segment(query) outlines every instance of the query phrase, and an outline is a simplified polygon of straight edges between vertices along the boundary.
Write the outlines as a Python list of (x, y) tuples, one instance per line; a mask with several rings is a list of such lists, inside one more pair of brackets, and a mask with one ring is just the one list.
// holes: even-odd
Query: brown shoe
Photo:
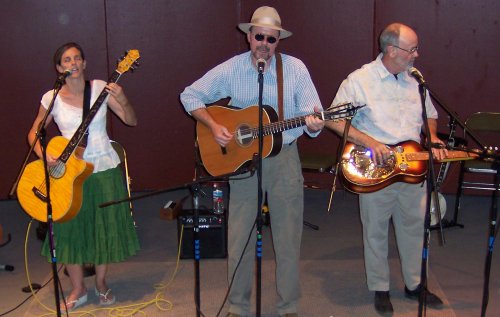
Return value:
[(284, 315), (279, 316), (282, 317), (298, 317), (298, 314), (296, 313), (288, 313)]

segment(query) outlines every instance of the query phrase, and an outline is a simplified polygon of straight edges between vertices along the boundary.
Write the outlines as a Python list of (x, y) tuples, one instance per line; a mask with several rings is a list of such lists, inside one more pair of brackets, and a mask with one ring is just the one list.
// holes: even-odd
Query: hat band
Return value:
[(256, 19), (252, 19), (251, 23), (254, 24), (264, 24), (271, 25), (277, 27), (281, 29), (281, 23), (272, 18), (268, 17), (263, 17)]

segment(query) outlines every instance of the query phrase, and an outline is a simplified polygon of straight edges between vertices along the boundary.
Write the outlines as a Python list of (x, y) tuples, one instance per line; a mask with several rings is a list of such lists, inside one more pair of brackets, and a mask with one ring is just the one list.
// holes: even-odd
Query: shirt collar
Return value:
[[(266, 69), (264, 74), (268, 73), (274, 77), (276, 77), (276, 59), (274, 54), (271, 58), (270, 64), (268, 68)], [(257, 69), (253, 63), (251, 54), (251, 50), (247, 52), (247, 57), (249, 61), (247, 69), (248, 72), (254, 72), (256, 75), (257, 73)]]
[[(382, 61), (383, 53), (380, 53), (377, 57), (375, 61), (376, 67), (377, 65), (376, 70), (382, 80), (383, 80), (387, 78), (394, 78), (394, 74), (390, 73), (385, 66)], [(406, 71), (404, 71), (397, 74), (398, 76), (397, 75), (398, 80), (403, 80), (407, 81), (411, 78), (410, 77)]]

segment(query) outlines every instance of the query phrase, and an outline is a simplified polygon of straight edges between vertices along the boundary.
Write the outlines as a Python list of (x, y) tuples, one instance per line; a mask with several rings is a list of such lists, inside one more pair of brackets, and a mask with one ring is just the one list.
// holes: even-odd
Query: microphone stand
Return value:
[[(201, 192), (202, 196), (207, 196), (201, 189), (200, 183), (196, 183), (190, 186), (190, 190), (192, 194), (193, 212), (193, 229), (192, 227), (193, 235), (193, 253), (195, 276), (195, 297), (194, 295), (196, 310), (196, 316), (199, 317), (201, 316), (201, 305), (200, 268), (201, 250), (200, 246), (199, 225), (199, 193)], [(193, 180), (194, 181), (198, 180), (199, 171), (202, 165), (199, 156), (198, 143), (196, 140), (195, 145), (195, 176)]]
[(432, 91), (426, 83), (425, 82), (425, 87), (429, 94), (432, 98), (450, 117), (451, 118), (463, 128), (466, 132), (477, 144), (481, 146), (481, 148), (484, 148), (484, 144), (473, 131), (469, 130), (466, 125), (464, 121), (459, 118), (458, 115), (447, 106), (439, 100), (438, 96)]
[(259, 89), (258, 108), (259, 106), (258, 135), (257, 175), (258, 199), (256, 221), (256, 233), (257, 237), (256, 244), (256, 277), (257, 281), (256, 286), (256, 316), (261, 317), (261, 282), (262, 260), (262, 205), (263, 201), (262, 182), (262, 162), (263, 140), (263, 88), (263, 81), (264, 83), (263, 74), (264, 68), (258, 62), (258, 79)]
[(331, 204), (333, 199), (334, 192), (336, 191), (336, 184), (337, 176), (341, 170), (342, 167), (341, 163), (342, 159), (342, 155), (344, 151), (347, 141), (352, 118), (350, 118), (345, 120), (345, 124), (341, 142), (339, 149), (338, 147), (337, 160), (336, 165), (334, 171), (334, 178), (333, 182), (329, 201), (327, 211), (327, 213), (330, 213), (331, 208)]
[[(473, 131), (469, 130), (466, 125), (464, 121), (459, 118), (458, 115), (443, 103), (440, 100), (436, 94), (426, 85), (426, 88), (433, 100), (450, 116), (450, 120), (462, 127), (467, 134), (482, 148), (484, 149), (484, 144)], [(458, 223), (457, 218), (457, 209), (453, 218), (450, 222), (445, 220), (442, 225), (440, 214), (439, 215), (439, 227), (442, 232), (442, 228), (447, 228), (457, 226), (463, 228), (464, 226)], [(457, 200), (456, 204), (459, 202)]]
[(199, 197), (198, 193), (200, 190), (200, 184), (196, 184), (190, 187), (193, 195), (193, 246), (195, 273), (195, 294), (196, 316), (201, 317), (201, 301), (200, 274), (200, 262), (201, 254), (199, 234)]
[(199, 265), (201, 256), (201, 245), (199, 237), (199, 215), (198, 211), (199, 203), (199, 192), (203, 192), (200, 188), (200, 184), (221, 181), (228, 181), (231, 177), (250, 172), (250, 178), (255, 174), (255, 165), (253, 161), (248, 169), (234, 172), (218, 176), (208, 177), (200, 177), (196, 176), (193, 182), (174, 187), (158, 190), (145, 194), (132, 197), (128, 197), (121, 199), (107, 202), (99, 205), (100, 208), (104, 208), (116, 204), (137, 200), (164, 193), (171, 192), (183, 189), (189, 189), (193, 194), (193, 247), (195, 266), (195, 294), (194, 296), (196, 308), (196, 315), (197, 317), (201, 316), (200, 275)]
[[(494, 161), (493, 167), (497, 169), (496, 170), (494, 190), (493, 190), (491, 207), (489, 217), (489, 225), (488, 248), (485, 262), (482, 305), (481, 316), (484, 317), (486, 312), (486, 308), (488, 304), (489, 296), (489, 282), (492, 258), (493, 256), (493, 249), (496, 236), (498, 233), (498, 213), (497, 194), (500, 189), (500, 156), (491, 154), (489, 158), (487, 151), (484, 151), (481, 157), (483, 159), (487, 158)], [(447, 106), (442, 103), (436, 95), (426, 84), (422, 79), (418, 79), (421, 89), (424, 86), (431, 96), (448, 115), (454, 119), (475, 142), (483, 149), (485, 149), (484, 143), (480, 141), (480, 140), (474, 132), (467, 128), (466, 124), (452, 111)], [(419, 315), (420, 313), (420, 301), (422, 295), (419, 299)], [(427, 223), (427, 214), (426, 216), (426, 225)]]
[(489, 282), (490, 278), (491, 264), (493, 256), (493, 250), (494, 244), (498, 230), (498, 211), (497, 194), (500, 189), (500, 157), (497, 155), (494, 159), (495, 161), (493, 165), (496, 170), (495, 180), (495, 184), (494, 189), (492, 195), (491, 207), (489, 215), (489, 225), (488, 248), (485, 263), (484, 275), (483, 294), (481, 310), (481, 317), (484, 317), (485, 315), (489, 299)]
[[(55, 249), (52, 212), (50, 189), (50, 177), (47, 162), (46, 149), (47, 151), (46, 132), (45, 125), (48, 118), (53, 109), (55, 100), (64, 83), (64, 77), (59, 77), (55, 82), (53, 97), (45, 114), (39, 125), (35, 135), (35, 138), (24, 161), (21, 170), (9, 194), (12, 198), (27, 165), (31, 154), (34, 150), (37, 141), (39, 141), (42, 154), (42, 158), (44, 169), (46, 192), (47, 215), (49, 246), (51, 258), (55, 300), (57, 316), (61, 316), (59, 285), (59, 279), (57, 269), (57, 261)], [(39, 285), (31, 285), (33, 287)]]
[[(429, 158), (427, 174), (427, 180), (426, 185), (427, 189), (426, 202), (426, 209), (424, 221), (423, 249), (422, 252), (421, 275), (421, 280), (420, 284), (421, 290), (419, 297), (419, 303), (418, 316), (421, 317), (425, 308), (427, 288), (427, 272), (429, 248), (430, 228), (430, 214), (431, 194), (434, 194), (435, 201), (438, 202), (437, 192), (435, 190), (436, 187), (434, 174), (434, 161), (432, 153), (430, 129), (429, 128), (427, 113), (425, 105), (426, 91), (425, 82), (422, 80), (418, 80), (419, 84), (419, 91), (421, 99), (422, 111), (422, 119), (423, 119), (426, 136), (426, 146), (429, 153)], [(441, 218), (439, 204), (437, 202), (436, 208), (438, 220)], [(444, 242), (443, 234), (442, 236), (442, 241)]]

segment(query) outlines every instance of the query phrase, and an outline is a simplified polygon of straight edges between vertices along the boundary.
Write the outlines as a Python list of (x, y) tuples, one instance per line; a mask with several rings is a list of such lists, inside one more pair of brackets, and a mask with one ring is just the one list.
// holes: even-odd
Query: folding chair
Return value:
[[(493, 191), (494, 189), (494, 175), (498, 172), (494, 169), (492, 161), (484, 160), (470, 160), (466, 161), (462, 161), (461, 164), (456, 198), (455, 203), (454, 222), (456, 222), (460, 207), (462, 194), (464, 189), (484, 190)], [(486, 135), (493, 135), (498, 134), (497, 139), (500, 134), (500, 113), (490, 112), (478, 112), (471, 115), (465, 122), (468, 129), (475, 133), (478, 137)], [(467, 141), (468, 134), (464, 131), (464, 137)], [(481, 175), (479, 180), (477, 175)]]

